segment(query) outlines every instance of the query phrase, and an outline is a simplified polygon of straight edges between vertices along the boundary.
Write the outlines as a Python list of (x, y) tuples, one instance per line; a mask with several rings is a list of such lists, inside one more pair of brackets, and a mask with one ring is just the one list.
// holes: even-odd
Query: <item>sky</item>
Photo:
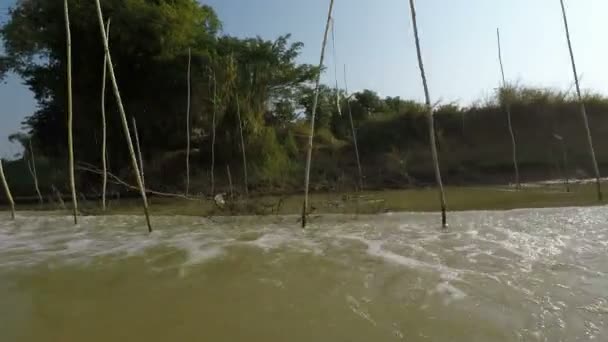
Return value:
[[(573, 80), (559, 0), (417, 0), (417, 8), (419, 31), (432, 102), (458, 102), (465, 105), (488, 96), (499, 85), (500, 71), (497, 57), (496, 28), (500, 28), (506, 77), (508, 81), (525, 85), (569, 89)], [(322, 79), (324, 83), (335, 84), (334, 65), (337, 66), (339, 84), (344, 87), (343, 69), (346, 64), (349, 90), (373, 89), (383, 96), (396, 96), (421, 100), (423, 93), (416, 57), (408, 0), (335, 0), (334, 8), (336, 55), (329, 39), (326, 63), (327, 70)], [(305, 43), (299, 62), (318, 64), (329, 0), (203, 0), (215, 9), (223, 23), (224, 33), (241, 37), (259, 36), (272, 40), (282, 34), (291, 33), (293, 39)], [(604, 42), (608, 29), (608, 0), (565, 0), (575, 56), (583, 88), (608, 95), (608, 45)], [(20, 129), (23, 118), (32, 113), (36, 106), (31, 94), (17, 76), (11, 75), (5, 84), (0, 84), (0, 157), (10, 157), (19, 151), (19, 147), (8, 143), (7, 136)], [(6, 22), (6, 9), (14, 4), (15, 0), (0, 0), (0, 23)]]

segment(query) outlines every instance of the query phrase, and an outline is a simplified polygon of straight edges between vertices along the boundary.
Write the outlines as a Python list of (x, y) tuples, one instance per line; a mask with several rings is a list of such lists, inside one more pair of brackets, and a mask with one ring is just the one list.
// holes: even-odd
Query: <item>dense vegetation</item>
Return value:
[[(112, 19), (110, 44), (115, 68), (127, 114), (136, 118), (144, 154), (147, 186), (160, 191), (183, 192), (185, 177), (187, 70), (188, 49), (192, 50), (191, 146), (192, 192), (210, 193), (212, 113), (217, 112), (216, 169), (217, 189), (227, 190), (226, 165), (230, 165), (234, 184), (242, 189), (242, 168), (237, 107), (242, 117), (251, 190), (256, 192), (297, 191), (302, 188), (305, 138), (309, 135), (307, 121), (312, 109), (312, 81), (319, 70), (313, 66), (296, 62), (303, 45), (287, 35), (269, 41), (258, 37), (244, 39), (223, 35), (220, 20), (212, 9), (193, 0), (102, 0), (104, 16)], [(457, 104), (438, 105), (435, 109), (441, 164), (447, 184), (468, 183), (503, 183), (512, 181), (511, 148), (503, 105), (507, 97), (512, 107), (514, 129), (520, 152), (519, 162), (524, 181), (561, 177), (564, 173), (584, 177), (591, 169), (583, 126), (572, 95), (551, 90), (511, 87), (476, 105), (463, 108)], [(433, 174), (423, 104), (398, 98), (382, 98), (369, 89), (350, 95), (323, 85), (316, 120), (317, 128), (311, 184), (317, 190), (349, 190), (356, 187), (357, 172), (348, 117), (340, 114), (352, 110), (358, 136), (366, 187), (380, 189), (432, 184)], [(58, 1), (23, 0), (11, 10), (10, 19), (0, 30), (5, 46), (5, 55), (0, 56), (0, 77), (11, 71), (19, 74), (34, 93), (39, 107), (25, 122), (28, 133), (13, 136), (26, 147), (22, 158), (7, 165), (7, 177), (18, 195), (34, 194), (27, 162), (31, 157), (28, 148), (30, 140), (35, 152), (42, 192), (51, 193), (51, 187), (66, 188), (66, 118), (65, 41), (62, 3)], [(93, 1), (71, 0), (70, 7), (72, 28), (75, 152), (80, 169), (79, 188), (94, 194), (101, 186), (99, 175), (90, 171), (101, 164), (101, 97), (103, 49)], [(108, 161), (113, 174), (133, 184), (124, 140), (113, 95), (107, 92), (108, 138)], [(590, 94), (586, 100), (601, 169), (608, 166), (608, 99)], [(563, 137), (569, 162), (564, 164), (562, 146), (555, 136)]]

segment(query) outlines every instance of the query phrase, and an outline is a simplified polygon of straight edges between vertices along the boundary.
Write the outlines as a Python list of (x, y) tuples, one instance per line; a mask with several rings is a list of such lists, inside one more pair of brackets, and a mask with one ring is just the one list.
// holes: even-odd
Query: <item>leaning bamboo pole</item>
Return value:
[(189, 193), (190, 183), (190, 136), (191, 132), (190, 127), (190, 118), (191, 96), (191, 50), (189, 47), (188, 52), (187, 80), (187, 101), (186, 124), (186, 160), (186, 185), (185, 194), (187, 197)]
[(110, 77), (112, 84), (114, 93), (117, 103), (125, 136), (131, 159), (132, 165), (139, 188), (143, 203), (146, 220), (149, 232), (152, 232), (152, 228), (149, 216), (149, 211), (147, 198), (144, 185), (141, 176), (131, 137), (123, 104), (121, 98), (113, 66), (107, 38), (105, 31), (102, 11), (101, 9), (100, 0), (95, 0), (98, 19), (106, 58)]
[(36, 165), (34, 151), (31, 143), (31, 139), (28, 140), (29, 155), (30, 157), (28, 161), (28, 167), (32, 176), (36, 193), (39, 200), (39, 204), (43, 204), (44, 201), (40, 190), (39, 185), (37, 174), (37, 170)]
[(2, 182), (6, 197), (8, 202), (10, 206), (11, 214), (11, 219), (15, 221), (15, 204), (8, 184), (4, 173), (3, 166), (3, 162), (1, 158), (0, 159), (0, 179)]
[(574, 76), (577, 94), (577, 98), (579, 103), (581, 115), (582, 116), (586, 132), (589, 150), (592, 162), (593, 169), (595, 174), (597, 195), (598, 201), (602, 201), (603, 197), (601, 187), (600, 173), (597, 161), (587, 115), (586, 108), (582, 97), (574, 55), (570, 35), (568, 22), (565, 8), (564, 1), (560, 0), (564, 25), (571, 61), (572, 69)]
[(74, 224), (78, 224), (77, 212), (78, 214), (78, 207), (75, 184), (74, 163), (73, 132), (72, 84), (72, 72), (71, 49), (71, 36), (68, 4), (68, 0), (64, 0), (64, 10), (66, 34), (67, 60), (67, 97), (68, 123), (68, 144), (69, 166), (69, 174), (72, 199), (72, 204)]
[(309, 204), (309, 192), (310, 174), (312, 154), (314, 136), (315, 120), (318, 102), (321, 72), (322, 71), (325, 54), (325, 50), (327, 42), (332, 15), (334, 0), (330, 0), (325, 30), (321, 50), (318, 74), (315, 83), (315, 91), (311, 116), (310, 129), (307, 150), (305, 177), (305, 191), (301, 218), (301, 222), (303, 229), (306, 225), (306, 221)]
[(138, 129), (137, 128), (136, 120), (133, 116), (132, 119), (132, 127), (135, 140), (135, 145), (140, 169), (140, 173), (142, 182), (144, 189), (146, 188), (145, 183), (144, 166), (141, 148), (139, 137)]
[(504, 70), (502, 55), (501, 43), (500, 34), (499, 28), (497, 28), (497, 36), (498, 56), (500, 67), (502, 79), (501, 87), (503, 92), (505, 109), (506, 111), (508, 128), (510, 136), (512, 148), (512, 157), (514, 169), (515, 177), (515, 184), (517, 190), (521, 189), (520, 177), (519, 170), (517, 152), (517, 148), (515, 136), (512, 123), (511, 106), (509, 95), (507, 91), (507, 85)]
[[(104, 61), (102, 77), (101, 104), (102, 128), (102, 167), (103, 171), (102, 178), (102, 211), (106, 211), (107, 207), (106, 200), (108, 174), (107, 167), (107, 133), (106, 110), (106, 101), (105, 97), (106, 93), (107, 69), (107, 57), (104, 53)], [(111, 19), (108, 19), (106, 29), (106, 35), (109, 41)]]
[(344, 72), (345, 96), (346, 96), (348, 112), (353, 142), (358, 169), (359, 181), (359, 190), (362, 191), (363, 189), (363, 175), (359, 152), (358, 143), (356, 132), (352, 115), (352, 110), (349, 97), (348, 91), (347, 74), (346, 69), (346, 65), (344, 65)]
[(446, 206), (446, 200), (441, 177), (438, 154), (437, 150), (435, 132), (433, 112), (433, 106), (432, 108), (427, 81), (422, 56), (418, 31), (414, 0), (409, 0), (416, 47), (419, 67), (424, 90), (426, 107), (427, 107), (427, 114), (429, 125), (429, 132), (432, 156), (433, 160), (437, 185), (439, 189), (439, 196), (442, 215), (442, 226), (447, 228)]

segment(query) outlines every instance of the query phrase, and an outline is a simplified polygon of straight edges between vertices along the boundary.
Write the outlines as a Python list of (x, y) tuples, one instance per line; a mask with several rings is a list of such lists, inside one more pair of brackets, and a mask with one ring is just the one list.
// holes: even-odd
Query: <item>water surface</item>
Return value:
[(437, 214), (390, 214), (371, 216), (331, 216), (314, 219), (308, 230), (301, 230), (295, 217), (232, 218), (154, 217), (155, 232), (148, 235), (141, 216), (84, 217), (78, 226), (71, 225), (69, 217), (22, 214), (12, 223), (6, 214), (0, 214), (0, 341), (303, 341), (605, 341), (608, 337), (606, 322), (608, 315), (608, 208), (580, 208), (452, 213), (449, 233), (437, 229)]

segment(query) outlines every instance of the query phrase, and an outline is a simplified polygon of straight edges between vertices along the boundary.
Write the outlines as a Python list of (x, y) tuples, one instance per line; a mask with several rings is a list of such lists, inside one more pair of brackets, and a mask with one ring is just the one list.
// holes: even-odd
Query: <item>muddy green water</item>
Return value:
[(608, 209), (599, 207), (495, 212), (452, 213), (450, 232), (439, 231), (437, 214), (391, 214), (358, 217), (340, 216), (316, 218), (308, 230), (301, 230), (295, 217), (212, 219), (181, 217), (154, 218), (155, 233), (148, 235), (141, 216), (84, 217), (76, 228), (68, 217), (21, 214), (13, 224), (4, 213), (0, 215), (0, 341), (265, 341), (608, 341)]

